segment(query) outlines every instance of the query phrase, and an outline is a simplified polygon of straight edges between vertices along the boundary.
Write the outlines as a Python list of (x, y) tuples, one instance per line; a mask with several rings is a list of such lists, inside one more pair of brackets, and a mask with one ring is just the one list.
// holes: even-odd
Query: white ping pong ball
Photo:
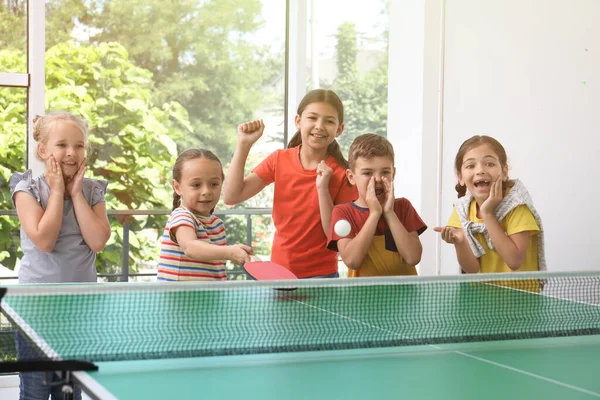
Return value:
[(338, 220), (334, 226), (334, 230), (337, 235), (341, 237), (345, 237), (346, 236), (350, 233), (351, 229), (351, 227), (350, 223), (346, 220)]

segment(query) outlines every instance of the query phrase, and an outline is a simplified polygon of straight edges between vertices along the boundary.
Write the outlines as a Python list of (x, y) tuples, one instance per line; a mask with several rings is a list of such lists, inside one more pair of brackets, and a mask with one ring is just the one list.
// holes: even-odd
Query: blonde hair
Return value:
[[(73, 124), (80, 130), (84, 137), (85, 146), (87, 151), (87, 146), (88, 124), (81, 118), (65, 111), (53, 111), (45, 115), (36, 115), (33, 119), (33, 137), (36, 142), (46, 144), (49, 136), (49, 129), (59, 121), (65, 121)], [(37, 155), (38, 159), (42, 160), (38, 153)]]

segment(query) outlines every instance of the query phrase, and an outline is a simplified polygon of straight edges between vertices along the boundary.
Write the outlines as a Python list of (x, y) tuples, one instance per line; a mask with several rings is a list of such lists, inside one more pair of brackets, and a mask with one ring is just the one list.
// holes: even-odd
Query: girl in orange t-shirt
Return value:
[(333, 91), (318, 89), (306, 94), (298, 107), (295, 123), (298, 130), (289, 143), (287, 148), (273, 152), (244, 178), (244, 169), (251, 146), (262, 136), (264, 125), (262, 119), (238, 125), (238, 140), (229, 170), (224, 192), (224, 202), (230, 205), (237, 204), (254, 196), (269, 184), (274, 183), (273, 218), (276, 230), (272, 248), (271, 261), (286, 267), (300, 278), (337, 277), (337, 252), (326, 249), (327, 239), (333, 206), (356, 199), (358, 195), (355, 187), (350, 185), (346, 177), (347, 161), (343, 156), (335, 139), (343, 133), (343, 103)]

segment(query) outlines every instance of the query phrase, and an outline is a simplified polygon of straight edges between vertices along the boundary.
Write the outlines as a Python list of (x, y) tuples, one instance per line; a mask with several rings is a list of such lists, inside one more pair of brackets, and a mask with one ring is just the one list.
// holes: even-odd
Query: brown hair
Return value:
[[(221, 177), (223, 181), (225, 178), (221, 162), (219, 158), (212, 152), (208, 150), (204, 149), (196, 148), (198, 149), (190, 149), (186, 150), (179, 154), (172, 169), (172, 176), (175, 181), (180, 182), (183, 164), (188, 161), (196, 159), (203, 158), (214, 161), (218, 162), (221, 166)], [(174, 191), (173, 196), (173, 210), (179, 207), (181, 203), (181, 196)], [(210, 212), (212, 215), (214, 208)]]
[(349, 169), (354, 170), (356, 159), (361, 158), (370, 159), (374, 157), (389, 157), (394, 164), (394, 158), (395, 158), (392, 144), (384, 137), (375, 133), (366, 133), (355, 138), (349, 149)]
[[(309, 92), (304, 96), (297, 109), (297, 114), (301, 116), (306, 107), (310, 104), (322, 102), (330, 105), (335, 108), (338, 114), (339, 123), (342, 124), (344, 117), (344, 108), (341, 100), (334, 91), (322, 89), (316, 89)], [(338, 143), (335, 139), (327, 148), (327, 154), (332, 155), (337, 162), (346, 170), (348, 167), (348, 163), (342, 153)], [(291, 148), (299, 146), (302, 141), (299, 129), (294, 135), (288, 144), (287, 148)]]
[[(472, 148), (487, 144), (491, 147), (498, 157), (502, 168), (508, 170), (507, 155), (503, 146), (495, 139), (489, 136), (483, 135), (476, 135), (463, 142), (459, 149), (455, 158), (455, 171), (457, 175), (460, 175), (463, 162), (464, 156)], [(463, 197), (466, 193), (466, 186), (458, 183), (455, 186), (459, 198)], [(503, 192), (513, 185), (508, 180), (503, 182)]]
[[(87, 146), (88, 124), (81, 118), (69, 112), (58, 110), (50, 112), (44, 116), (40, 115), (36, 115), (33, 119), (33, 137), (36, 142), (46, 144), (49, 136), (49, 129), (56, 124), (57, 121), (66, 121), (75, 125), (83, 133), (85, 145), (87, 151)], [(37, 157), (42, 160), (38, 152)]]

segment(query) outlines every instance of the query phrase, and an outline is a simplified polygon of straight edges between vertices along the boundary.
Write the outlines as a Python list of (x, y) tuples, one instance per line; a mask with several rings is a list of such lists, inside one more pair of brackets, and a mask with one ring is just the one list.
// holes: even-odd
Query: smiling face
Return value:
[(62, 174), (66, 177), (71, 177), (78, 171), (79, 167), (85, 158), (85, 135), (76, 124), (65, 120), (57, 120), (49, 127), (47, 139), (45, 142), (39, 144), (38, 151), (39, 156), (45, 161), (52, 155), (61, 168)]
[(339, 122), (339, 118), (338, 113), (332, 105), (324, 102), (315, 102), (307, 105), (300, 115), (296, 115), (295, 120), (296, 127), (300, 132), (303, 145), (313, 150), (321, 151), (326, 150), (329, 144), (343, 132), (343, 124)]
[(508, 170), (507, 166), (502, 164), (498, 155), (489, 144), (482, 144), (470, 148), (464, 155), (458, 178), (461, 185), (465, 185), (467, 189), (473, 196), (479, 205), (489, 197), (491, 183), (500, 177), (501, 181), (506, 181), (508, 178)]
[(191, 211), (197, 214), (208, 216), (219, 200), (223, 181), (223, 172), (221, 164), (217, 161), (202, 157), (204, 158), (196, 158), (185, 161), (181, 166), (181, 175), (179, 181), (174, 179), (172, 182), (174, 190), (182, 199), (182, 204)]

